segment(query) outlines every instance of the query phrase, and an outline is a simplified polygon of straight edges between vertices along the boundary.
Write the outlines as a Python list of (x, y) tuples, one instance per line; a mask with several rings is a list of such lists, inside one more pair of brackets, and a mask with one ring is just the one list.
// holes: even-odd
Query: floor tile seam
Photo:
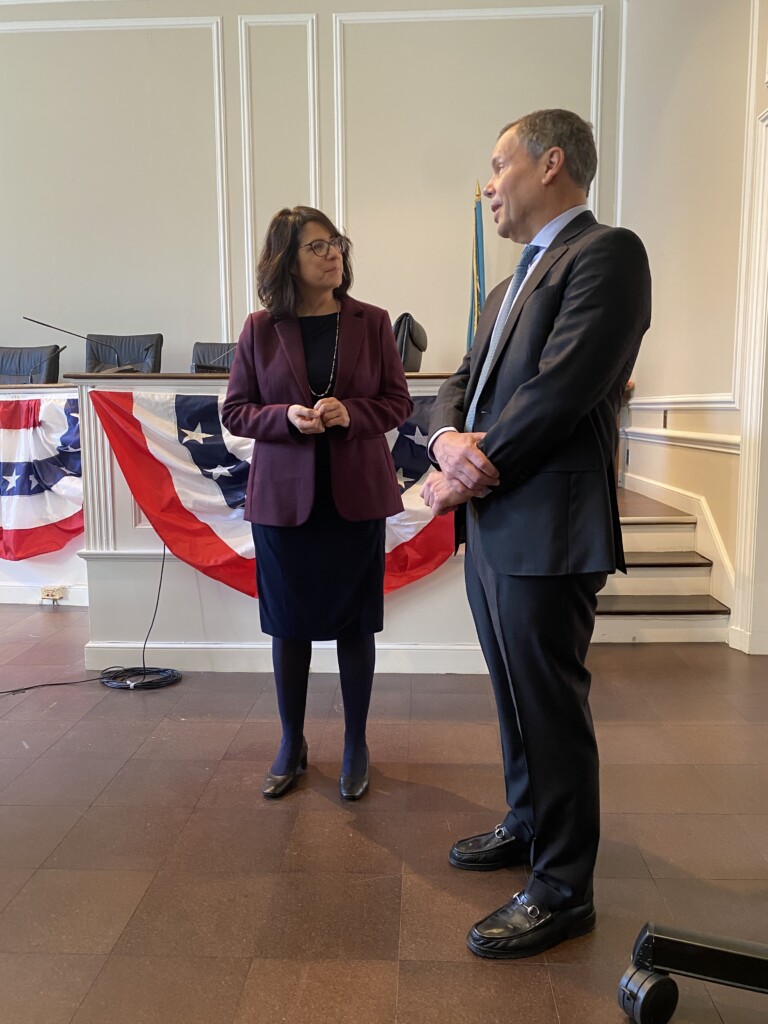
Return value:
[[(35, 871), (38, 871), (42, 869), (46, 861), (52, 856), (55, 851), (67, 837), (80, 821), (90, 807), (86, 807), (78, 816), (71, 826), (53, 849), (49, 853), (43, 861), (36, 867)], [(41, 805), (5, 805), (6, 806), (32, 806), (39, 808)], [(41, 806), (62, 806), (60, 805), (43, 805)], [(25, 885), (30, 881), (33, 876), (30, 877)], [(75, 805), (66, 805), (69, 806), (77, 806)]]
[(152, 874), (140, 897), (137, 901), (131, 913), (125, 922), (122, 929), (116, 936), (107, 954), (107, 957), (111, 956), (120, 940), (125, 933), (144, 902), (149, 892), (156, 880), (160, 870), (155, 871), (125, 872), (129, 874)]
[(544, 956), (546, 967), (546, 976), (549, 987), (550, 994), (557, 1024), (564, 1024), (560, 1011), (557, 998), (554, 984), (550, 968), (552, 966), (549, 962), (545, 952)]
[[(45, 868), (47, 862), (55, 854), (59, 847), (68, 837), (71, 832), (92, 809), (98, 811), (105, 808), (115, 809), (113, 805), (98, 805), (92, 804), (86, 808), (67, 834), (51, 852), (43, 863), (39, 866), (38, 870)], [(188, 822), (193, 812), (192, 808), (179, 807), (174, 809), (181, 811), (188, 811), (187, 815), (167, 853), (165, 859), (160, 867), (153, 869), (157, 872), (165, 869), (172, 850)], [(121, 868), (117, 869), (108, 867), (70, 868), (55, 868), (51, 867), (46, 870), (92, 870), (97, 871), (132, 870), (144, 872), (153, 868)], [(138, 809), (164, 811), (169, 808), (153, 808), (149, 805), (139, 805)], [(135, 805), (131, 805), (131, 809), (135, 809)]]
[[(99, 797), (124, 767), (131, 758), (127, 757), (104, 782), (100, 789), (95, 793), (90, 801), (84, 800), (71, 803), (63, 803), (59, 802), (50, 804), (45, 803), (39, 804), (2, 804), (2, 797), (7, 787), (0, 791), (0, 806), (61, 807), (78, 807), (85, 804), (85, 812), (91, 808)], [(43, 754), (40, 754), (31, 765), (27, 766), (22, 773), (9, 783), (9, 786), (20, 780), (27, 771), (38, 761), (43, 760)], [(70, 759), (78, 762), (90, 759), (77, 756)], [(108, 760), (104, 758), (90, 758), (91, 761)]]
[[(111, 954), (96, 954), (103, 957), (103, 961), (99, 969), (74, 1009), (66, 1024), (72, 1024), (96, 983), (98, 979), (106, 968)], [(93, 956), (94, 954), (83, 954)]]
[[(114, 754), (104, 753), (92, 753), (86, 750), (81, 750), (71, 753), (52, 752), (52, 747), (65, 738), (71, 730), (68, 730), (58, 738), (52, 746), (47, 748), (40, 755), (40, 759), (45, 760), (57, 759), (70, 761), (108, 761), (117, 759)], [(146, 741), (146, 737), (138, 741), (136, 748), (126, 755), (120, 766), (121, 769), (127, 761), (130, 760), (139, 748)], [(121, 753), (118, 757), (124, 757)], [(80, 723), (73, 723), (76, 725)]]

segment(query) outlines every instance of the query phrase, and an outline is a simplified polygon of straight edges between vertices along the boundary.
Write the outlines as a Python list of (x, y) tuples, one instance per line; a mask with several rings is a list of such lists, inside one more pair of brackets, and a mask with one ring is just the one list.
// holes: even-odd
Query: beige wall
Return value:
[[(764, 0), (628, 0), (626, 7), (625, 101), (623, 105), (620, 213), (623, 223), (640, 231), (648, 248), (654, 280), (654, 316), (633, 375), (636, 387), (630, 410), (628, 485), (653, 490), (674, 503), (676, 491), (699, 497), (711, 518), (710, 526), (720, 537), (732, 580), (739, 533), (739, 466), (745, 345), (752, 344), (746, 329), (745, 288), (749, 265), (747, 209), (750, 158), (755, 114), (768, 99), (765, 87), (765, 49), (758, 43), (755, 28)], [(665, 448), (662, 431), (671, 433)]]
[[(163, 369), (186, 370), (194, 340), (235, 340), (245, 313), (256, 305), (254, 269), (263, 232), (275, 208), (302, 202), (321, 205), (355, 240), (356, 295), (397, 313), (409, 308), (430, 335), (423, 370), (453, 370), (463, 354), (467, 321), (474, 184), (486, 180), (489, 153), (499, 126), (523, 111), (548, 104), (569, 106), (596, 122), (601, 169), (592, 198), (599, 218), (636, 228), (648, 245), (654, 277), (654, 320), (634, 374), (637, 395), (630, 410), (630, 476), (675, 494), (675, 489), (702, 497), (730, 563), (738, 542), (738, 440), (741, 433), (740, 375), (746, 343), (744, 284), (750, 253), (745, 241), (745, 176), (755, 118), (768, 104), (765, 25), (768, 0), (609, 0), (601, 5), (432, 2), (302, 0), (114, 0), (9, 4), (0, 4), (0, 344), (42, 344), (57, 337), (20, 319), (24, 313), (78, 332), (129, 333), (160, 330), (165, 336)], [(511, 271), (517, 249), (498, 239), (486, 211), (486, 268), (489, 287)], [(83, 368), (81, 342), (63, 337), (62, 373)], [(683, 446), (642, 439), (643, 429), (690, 434)], [(703, 435), (730, 438), (718, 452), (695, 441)]]
[[(235, 340), (246, 313), (256, 305), (254, 273), (258, 248), (272, 213), (282, 205), (319, 204), (347, 230), (355, 244), (356, 295), (398, 313), (408, 309), (425, 325), (430, 341), (422, 369), (437, 372), (454, 370), (465, 350), (475, 182), (487, 179), (490, 152), (500, 125), (535, 106), (568, 105), (597, 123), (602, 166), (595, 192), (596, 211), (605, 220), (614, 219), (621, 1), (595, 5), (444, 4), (416, 13), (429, 4), (215, 0), (155, 0), (151, 3), (94, 0), (90, 2), (0, 4), (0, 225), (0, 344), (41, 344), (58, 337), (21, 319), (24, 314), (85, 334), (160, 331), (164, 334), (163, 370), (187, 370), (194, 340)], [(517, 247), (499, 241), (490, 218), (485, 219), (488, 286), (512, 271)], [(69, 347), (62, 357), (62, 373), (83, 368), (82, 342), (58, 336)]]

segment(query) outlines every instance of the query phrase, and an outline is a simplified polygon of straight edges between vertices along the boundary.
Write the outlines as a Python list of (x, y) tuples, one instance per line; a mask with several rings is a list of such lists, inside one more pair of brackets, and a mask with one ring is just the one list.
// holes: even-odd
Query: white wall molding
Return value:
[(654, 480), (626, 472), (624, 479), (628, 490), (640, 493), (696, 516), (696, 551), (712, 560), (711, 591), (714, 597), (730, 607), (733, 607), (735, 579), (734, 568), (717, 526), (715, 518), (705, 497), (683, 489), (662, 484)]
[(93, 31), (118, 31), (186, 29), (208, 29), (211, 35), (215, 157), (217, 190), (217, 219), (219, 258), (220, 320), (222, 340), (230, 340), (232, 333), (231, 263), (228, 232), (229, 217), (224, 102), (224, 73), (221, 17), (159, 17), (155, 18), (87, 19), (36, 21), (0, 22), (0, 33), (63, 33)]
[(0, 0), (0, 7), (5, 6), (28, 7), (43, 4), (47, 6), (51, 6), (55, 4), (66, 3), (116, 3), (120, 0)]
[(245, 245), (246, 308), (251, 311), (260, 307), (256, 293), (256, 254), (254, 184), (252, 149), (253, 142), (250, 93), (251, 59), (249, 32), (250, 27), (267, 27), (306, 26), (307, 89), (309, 132), (308, 141), (310, 205), (318, 208), (320, 190), (319, 120), (318, 97), (317, 14), (288, 14), (283, 15), (239, 15), (238, 22), (240, 65), (240, 92)]
[(652, 428), (629, 427), (620, 429), (620, 437), (627, 440), (660, 445), (691, 448), (710, 451), (723, 452), (735, 455), (740, 454), (741, 444), (741, 439), (739, 435), (731, 435), (689, 431), (680, 431)]
[(721, 393), (719, 394), (685, 394), (631, 398), (628, 403), (630, 410), (676, 409), (716, 410), (723, 411), (738, 411), (738, 406), (732, 393)]
[(90, 399), (90, 389), (86, 384), (78, 387), (81, 442), (85, 543), (94, 549), (112, 553), (116, 547), (113, 497), (114, 491), (113, 463), (109, 443)]
[(741, 409), (748, 348), (753, 340), (750, 332), (751, 310), (751, 287), (750, 280), (755, 252), (754, 245), (757, 240), (751, 229), (756, 182), (762, 171), (755, 163), (755, 128), (757, 113), (754, 84), (756, 80), (759, 57), (758, 50), (758, 32), (760, 17), (760, 0), (752, 0), (750, 11), (749, 44), (748, 48), (745, 86), (746, 92), (746, 113), (744, 131), (739, 260), (737, 271), (737, 290), (732, 389), (737, 407)]
[[(587, 4), (546, 7), (489, 8), (446, 10), (347, 12), (333, 14), (333, 61), (335, 156), (335, 219), (341, 230), (346, 230), (346, 177), (344, 89), (344, 29), (346, 25), (361, 24), (485, 21), (587, 17), (592, 20), (592, 45), (590, 119), (593, 125), (598, 152), (602, 111), (603, 28), (604, 6)], [(590, 192), (590, 206), (596, 211), (599, 191), (599, 168)]]
[(619, 53), (616, 148), (615, 213), (615, 222), (616, 226), (622, 226), (623, 208), (624, 144), (626, 105), (627, 72), (629, 0), (622, 0), (620, 12), (620, 42)]
[[(749, 227), (755, 163), (753, 155), (754, 140), (755, 106), (753, 85), (759, 60), (758, 51), (759, 0), (751, 0), (749, 40), (745, 74), (746, 106), (745, 126), (739, 262), (737, 274), (737, 312), (734, 332), (731, 392), (693, 395), (646, 396), (630, 399), (629, 408), (644, 409), (691, 409), (737, 411), (742, 407), (743, 367), (745, 350), (749, 342), (749, 317), (748, 280), (754, 255)], [(626, 78), (626, 60), (628, 33), (629, 0), (622, 0), (620, 88), (618, 144), (620, 148), (617, 164), (617, 223), (621, 224), (623, 177), (623, 150)]]
[[(40, 598), (41, 585), (33, 583), (21, 583), (2, 581), (0, 585), (0, 605), (7, 604), (32, 605), (36, 604), (44, 605)], [(62, 584), (66, 595), (57, 603), (62, 606), (73, 607), (88, 607), (88, 586), (84, 584)], [(49, 607), (49, 602), (45, 602), (45, 606)]]
[(746, 310), (742, 426), (742, 454), (740, 463), (736, 566), (737, 576), (733, 618), (734, 638), (739, 637), (746, 645), (741, 649), (750, 650), (756, 569), (756, 555), (759, 525), (759, 492), (765, 395), (764, 382), (766, 363), (766, 337), (768, 333), (768, 110), (764, 110), (756, 122), (752, 177), (752, 191), (749, 204), (748, 243), (752, 258), (745, 293)]

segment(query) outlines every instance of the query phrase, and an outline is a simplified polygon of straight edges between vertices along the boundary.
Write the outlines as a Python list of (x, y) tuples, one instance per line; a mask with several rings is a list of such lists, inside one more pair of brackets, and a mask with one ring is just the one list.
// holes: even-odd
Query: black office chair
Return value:
[(226, 343), (214, 342), (195, 342), (192, 351), (192, 364), (191, 373), (227, 373), (231, 368), (237, 346)]
[(410, 313), (403, 313), (394, 321), (393, 328), (399, 354), (406, 372), (416, 372), (420, 369), (423, 353), (427, 347), (427, 337), (425, 329), (414, 319)]
[(150, 334), (134, 336), (121, 336), (88, 334), (86, 350), (86, 373), (121, 372), (160, 373), (163, 334)]
[(56, 345), (29, 347), (0, 347), (0, 384), (46, 384), (59, 382), (59, 354), (62, 348)]

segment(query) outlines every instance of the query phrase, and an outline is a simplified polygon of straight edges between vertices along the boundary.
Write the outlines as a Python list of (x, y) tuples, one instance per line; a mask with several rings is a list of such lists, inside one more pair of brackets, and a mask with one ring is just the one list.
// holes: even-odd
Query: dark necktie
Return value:
[(489, 375), (495, 353), (501, 338), (515, 298), (525, 278), (530, 264), (543, 247), (529, 244), (524, 248), (499, 311), (494, 327), (484, 362), (482, 366), (472, 401), (465, 422), (465, 431), (472, 431), (478, 402)]

